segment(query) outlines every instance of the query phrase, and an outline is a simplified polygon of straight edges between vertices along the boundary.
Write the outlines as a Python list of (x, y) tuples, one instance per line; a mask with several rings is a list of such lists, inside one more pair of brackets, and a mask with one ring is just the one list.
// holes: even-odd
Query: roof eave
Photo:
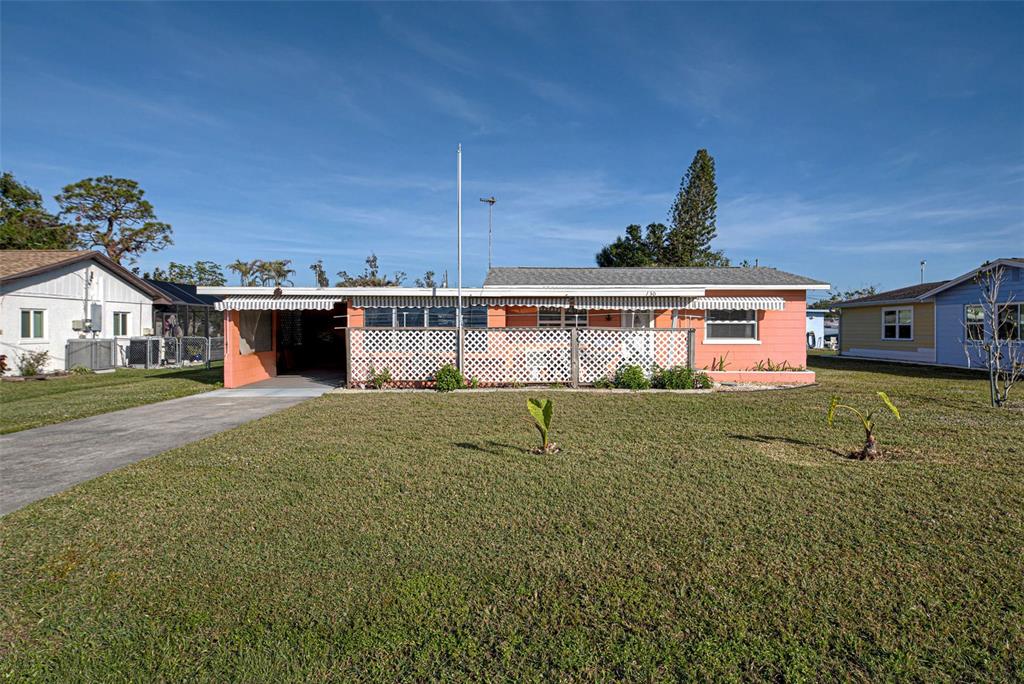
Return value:
[(4, 285), (83, 261), (91, 260), (113, 272), (127, 282), (147, 296), (156, 304), (166, 304), (170, 302), (162, 292), (147, 283), (143, 279), (103, 254), (93, 251), (83, 251), (82, 253), (57, 262), (18, 273), (0, 280), (0, 284)]
[(954, 279), (947, 281), (941, 285), (921, 295), (923, 297), (931, 297), (939, 293), (959, 285), (973, 277), (977, 274), (984, 268), (994, 268), (998, 266), (1010, 266), (1016, 268), (1024, 268), (1019, 260), (1002, 258), (1004, 259), (997, 259), (982, 265)]
[(852, 308), (876, 306), (917, 304), (930, 302), (923, 299), (914, 297), (914, 298), (893, 299), (864, 302), (855, 302), (838, 303), (832, 306), (837, 309), (848, 308)]

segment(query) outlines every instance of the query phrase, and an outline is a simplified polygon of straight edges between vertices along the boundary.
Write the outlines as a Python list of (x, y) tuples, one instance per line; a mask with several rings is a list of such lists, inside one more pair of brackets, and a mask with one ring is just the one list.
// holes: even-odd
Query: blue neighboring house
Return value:
[[(1016, 344), (1024, 344), (1024, 275), (1024, 258), (1007, 258), (996, 260), (951, 280), (923, 294), (922, 299), (933, 298), (935, 309), (936, 364), (942, 365), (978, 368), (981, 364), (977, 348), (964, 343), (965, 337), (969, 339), (981, 339), (991, 335), (991, 328), (985, 323), (980, 304), (981, 296), (976, 277), (981, 268), (1003, 267), (1003, 276), (999, 291), (999, 300), (1006, 303), (1000, 312), (999, 323), (1001, 330), (1000, 337)], [(964, 349), (970, 352), (970, 359)]]
[(983, 367), (980, 350), (972, 341), (991, 337), (991, 325), (985, 321), (981, 304), (981, 290), (975, 278), (982, 269), (1003, 268), (1003, 276), (999, 292), (999, 319), (1000, 337), (1015, 345), (1024, 345), (1024, 258), (1002, 258), (985, 264), (952, 280), (910, 286), (836, 304), (840, 313), (839, 356), (943, 365), (966, 368)]

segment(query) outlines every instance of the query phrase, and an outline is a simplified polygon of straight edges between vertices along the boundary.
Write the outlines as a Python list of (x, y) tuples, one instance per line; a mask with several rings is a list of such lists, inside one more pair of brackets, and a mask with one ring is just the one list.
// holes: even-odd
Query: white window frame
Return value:
[[(980, 304), (965, 304), (963, 308), (963, 313), (964, 333), (967, 339), (965, 341), (968, 343), (984, 341), (986, 334), (986, 330), (984, 312), (984, 307)], [(981, 329), (981, 336), (976, 338), (970, 337), (970, 325), (968, 317), (968, 310), (972, 308), (976, 308), (981, 310), (982, 317), (980, 321)]]
[[(130, 329), (130, 312), (126, 311), (114, 311), (112, 314), (112, 324), (111, 328), (113, 337), (125, 337), (130, 336), (129, 327)], [(118, 316), (123, 316), (124, 325), (122, 330), (119, 334), (117, 324)]]
[[(585, 309), (572, 309), (573, 315), (577, 317), (573, 324), (567, 326), (566, 317), (569, 308), (565, 307), (545, 307), (537, 306), (537, 327), (564, 329), (583, 329), (589, 327), (589, 311)], [(542, 309), (557, 309), (559, 312), (558, 320), (542, 321), (541, 317)]]
[[(911, 342), (915, 340), (915, 335), (914, 306), (901, 306), (899, 307), (884, 307), (881, 311), (881, 318), (880, 335), (882, 341)], [(899, 337), (899, 329), (901, 325), (899, 321), (899, 311), (910, 311), (910, 338), (904, 338)], [(885, 319), (887, 312), (895, 312), (896, 316), (895, 329), (896, 337), (886, 337), (885, 332), (886, 323)]]
[[(656, 317), (654, 310), (622, 310), (620, 313), (621, 323), (621, 327), (625, 329), (648, 329), (656, 327), (655, 321)], [(647, 321), (647, 325), (637, 325), (637, 316), (646, 317)]]
[[(19, 340), (26, 342), (41, 342), (46, 340), (46, 332), (48, 328), (48, 317), (46, 309), (34, 308), (20, 308), (18, 324), (19, 334)], [(29, 327), (30, 336), (26, 337), (22, 336), (22, 332), (21, 319), (24, 312), (29, 312)], [(42, 313), (42, 327), (41, 334), (36, 335), (35, 318), (35, 313)]]
[[(711, 345), (757, 345), (761, 344), (760, 335), (760, 329), (757, 310), (746, 309), (743, 311), (753, 311), (754, 315), (752, 320), (747, 320), (727, 321), (721, 320), (709, 321), (705, 311), (704, 322), (704, 334), (703, 343)], [(709, 322), (711, 325), (720, 324), (735, 324), (754, 325), (754, 338), (727, 338), (709, 337), (708, 328)]]

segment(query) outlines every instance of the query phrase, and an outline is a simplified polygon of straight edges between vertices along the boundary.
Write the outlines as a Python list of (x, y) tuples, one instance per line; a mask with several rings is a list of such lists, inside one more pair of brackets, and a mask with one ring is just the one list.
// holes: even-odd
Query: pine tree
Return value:
[(715, 177), (715, 162), (706, 149), (699, 149), (684, 176), (678, 194), (668, 216), (671, 226), (667, 240), (668, 266), (728, 266), (728, 261), (721, 252), (712, 250), (711, 243), (716, 236), (717, 188)]

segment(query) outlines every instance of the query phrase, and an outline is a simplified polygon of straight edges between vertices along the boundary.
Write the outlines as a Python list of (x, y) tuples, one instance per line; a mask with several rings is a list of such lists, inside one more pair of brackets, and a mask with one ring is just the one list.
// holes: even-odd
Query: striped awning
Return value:
[[(463, 296), (463, 306), (522, 306), (589, 309), (632, 310), (657, 310), (689, 308), (692, 297), (625, 297), (605, 296), (583, 297), (497, 297)], [(361, 296), (353, 297), (353, 306), (362, 308), (371, 307), (425, 307), (456, 306), (458, 298), (449, 296), (411, 297), (396, 295), (397, 296)]]
[(305, 296), (301, 297), (285, 296), (229, 296), (220, 301), (215, 303), (215, 310), (331, 310), (337, 302), (341, 302), (345, 300), (334, 296)]
[(593, 297), (578, 297), (570, 298), (570, 302), (578, 309), (644, 310), (690, 309), (691, 297), (637, 297), (595, 296)]
[(783, 310), (785, 306), (785, 300), (780, 297), (697, 297), (685, 308), (703, 310)]

